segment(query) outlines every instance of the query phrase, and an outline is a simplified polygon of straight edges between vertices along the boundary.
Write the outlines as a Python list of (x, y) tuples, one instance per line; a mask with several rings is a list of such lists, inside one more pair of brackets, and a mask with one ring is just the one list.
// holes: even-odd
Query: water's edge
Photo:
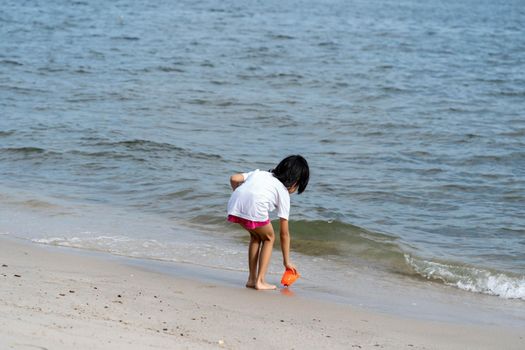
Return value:
[[(288, 297), (297, 297), (327, 302), (344, 304), (359, 308), (406, 318), (429, 320), (462, 324), (495, 325), (502, 326), (521, 327), (525, 325), (525, 303), (507, 300), (495, 302), (493, 297), (482, 295), (473, 295), (467, 292), (454, 290), (440, 284), (423, 284), (415, 286), (408, 281), (382, 281), (378, 282), (357, 274), (354, 282), (360, 287), (352, 286), (343, 293), (319, 286), (312, 280), (302, 279), (289, 288), (281, 288), (276, 292)], [(27, 239), (2, 234), (0, 240), (12, 240), (26, 245), (32, 249), (45, 249), (51, 252), (56, 251), (66, 252), (69, 254), (85, 256), (126, 265), (144, 270), (204, 283), (212, 283), (231, 288), (244, 288), (246, 273), (241, 271), (203, 266), (190, 263), (157, 260), (132, 257), (85, 249), (37, 243)], [(279, 282), (280, 275), (274, 273), (269, 275), (269, 281)]]

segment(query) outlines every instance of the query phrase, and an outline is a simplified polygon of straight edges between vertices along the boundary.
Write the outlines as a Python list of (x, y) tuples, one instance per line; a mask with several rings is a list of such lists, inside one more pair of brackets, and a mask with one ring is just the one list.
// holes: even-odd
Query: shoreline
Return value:
[[(308, 270), (302, 270), (303, 274), (299, 282), (290, 289), (283, 290), (288, 294), (312, 300), (353, 306), (367, 310), (412, 319), (449, 322), (458, 324), (491, 325), (518, 327), (525, 327), (525, 304), (522, 300), (500, 298), (500, 297), (466, 291), (434, 281), (424, 280), (417, 280), (412, 277), (388, 274), (376, 269), (364, 270), (350, 266), (351, 275), (343, 281), (334, 280), (335, 276), (330, 276), (330, 271), (326, 271), (330, 278), (319, 280), (308, 275)], [(101, 250), (94, 250), (64, 245), (56, 245), (20, 238), (29, 244), (35, 244), (39, 247), (50, 251), (63, 250), (72, 254), (107, 260), (141, 269), (171, 276), (176, 278), (189, 279), (204, 283), (211, 283), (235, 289), (244, 287), (247, 274), (247, 270), (231, 269), (205, 264), (128, 256)], [(269, 271), (267, 280), (279, 286), (281, 275), (274, 271)]]
[[(245, 247), (232, 237), (225, 241), (223, 234), (205, 236), (198, 228), (187, 225), (168, 226), (162, 217), (148, 215), (128, 220), (118, 219), (118, 225), (107, 219), (125, 217), (124, 213), (112, 207), (104, 207), (106, 213), (111, 210), (110, 216), (101, 215), (100, 208), (78, 216), (69, 215), (59, 219), (49, 213), (36, 210), (30, 213), (23, 208), (4, 207), (6, 220), (1, 220), (3, 237), (20, 240), (50, 251), (63, 250), (72, 254), (98, 258), (178, 277), (219, 284), (226, 287), (237, 288), (244, 285), (247, 274), (245, 263)], [(350, 261), (344, 262), (308, 256), (293, 251), (295, 264), (300, 266), (301, 280), (291, 288), (296, 295), (310, 299), (332, 302), (359, 307), (366, 310), (408, 318), (458, 323), (525, 327), (525, 301), (518, 299), (509, 299), (465, 290), (440, 282), (389, 271), (364, 263)], [(273, 257), (268, 277), (271, 283), (279, 284), (282, 271), (278, 258)], [(150, 236), (151, 240), (134, 234), (137, 227), (141, 233), (154, 231)], [(114, 230), (107, 238), (102, 227), (116, 227), (120, 230)], [(76, 235), (67, 234), (72, 227), (83, 227)], [(92, 217), (102, 218), (106, 221), (92, 223)], [(119, 241), (124, 237), (124, 245)]]
[(7, 348), (24, 349), (35, 347), (59, 349), (119, 349), (124, 347), (128, 349), (219, 348), (237, 349), (249, 347), (281, 348), (444, 349), (474, 348), (479, 349), (522, 349), (525, 345), (524, 336), (517, 327), (493, 325), (480, 325), (411, 319), (347, 305), (276, 292), (260, 292), (227, 284), (233, 282), (207, 281), (185, 278), (123, 263), (116, 257), (104, 258), (55, 247), (40, 247), (35, 244), (0, 236), (0, 277), (2, 281), (0, 292), (0, 345)]

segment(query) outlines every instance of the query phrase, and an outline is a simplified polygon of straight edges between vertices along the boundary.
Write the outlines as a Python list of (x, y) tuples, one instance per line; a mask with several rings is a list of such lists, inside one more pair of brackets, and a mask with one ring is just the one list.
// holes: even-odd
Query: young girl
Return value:
[(228, 203), (228, 221), (238, 223), (250, 233), (250, 240), (248, 253), (249, 275), (246, 287), (261, 290), (276, 289), (276, 286), (266, 283), (265, 278), (271, 255), (275, 238), (274, 231), (269, 218), (269, 213), (277, 208), (277, 214), (280, 219), (280, 239), (284, 266), (295, 271), (295, 266), (291, 263), (289, 255), (290, 239), (288, 224), (290, 205), (290, 194), (295, 192), (302, 193), (307, 186), (309, 179), (309, 169), (307, 161), (301, 155), (292, 155), (282, 160), (276, 168), (267, 172), (257, 170), (246, 173), (231, 175), (230, 180), (231, 187), (234, 191)]

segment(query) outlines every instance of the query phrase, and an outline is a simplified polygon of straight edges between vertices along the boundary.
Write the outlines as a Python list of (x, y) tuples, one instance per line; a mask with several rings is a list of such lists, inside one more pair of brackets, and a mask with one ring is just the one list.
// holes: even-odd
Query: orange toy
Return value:
[(300, 276), (301, 275), (297, 272), (293, 272), (295, 271), (291, 269), (286, 269), (283, 275), (280, 283), (287, 287), (294, 283)]

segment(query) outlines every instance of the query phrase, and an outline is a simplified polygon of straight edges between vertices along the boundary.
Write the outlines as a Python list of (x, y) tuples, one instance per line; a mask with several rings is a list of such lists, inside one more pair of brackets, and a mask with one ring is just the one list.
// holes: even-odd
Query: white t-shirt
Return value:
[(228, 203), (228, 214), (236, 216), (253, 221), (265, 221), (269, 219), (269, 213), (277, 208), (277, 216), (288, 220), (290, 208), (290, 196), (286, 187), (276, 178), (270, 172), (257, 170), (247, 173), (243, 173), (244, 181), (233, 193)]

